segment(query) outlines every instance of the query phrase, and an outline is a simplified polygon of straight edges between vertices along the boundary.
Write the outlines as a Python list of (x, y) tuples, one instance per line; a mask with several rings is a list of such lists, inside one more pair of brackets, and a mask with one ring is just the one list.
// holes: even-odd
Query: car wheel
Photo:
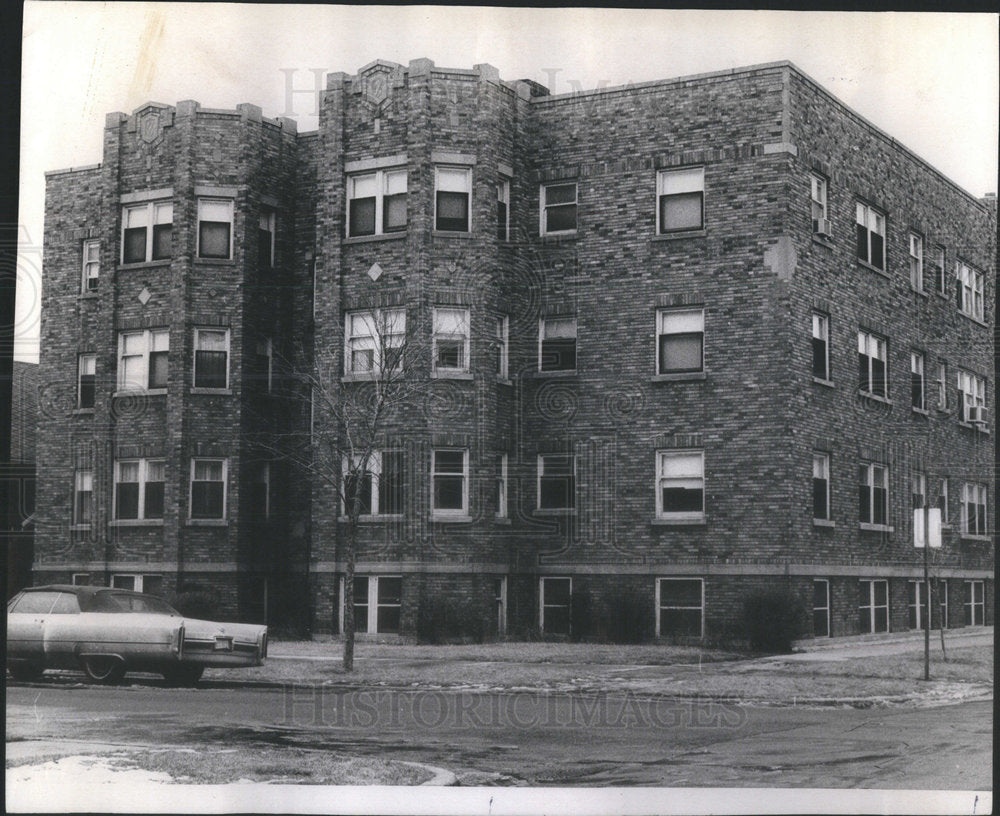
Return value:
[(82, 658), (82, 666), (87, 678), (93, 682), (107, 684), (118, 683), (126, 673), (125, 663), (116, 656), (90, 656)]
[(43, 674), (43, 667), (30, 663), (19, 662), (10, 664), (7, 667), (10, 674), (15, 680), (22, 681), (30, 681), (38, 679)]
[(163, 670), (162, 673), (167, 682), (176, 686), (191, 686), (196, 685), (203, 673), (204, 667), (195, 665), (177, 665)]

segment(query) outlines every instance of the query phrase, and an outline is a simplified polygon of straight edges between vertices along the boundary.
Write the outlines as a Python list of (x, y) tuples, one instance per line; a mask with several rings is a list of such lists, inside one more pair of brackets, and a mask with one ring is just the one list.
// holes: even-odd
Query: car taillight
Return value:
[(262, 636), (261, 649), (261, 659), (266, 658), (267, 655), (268, 637), (266, 629)]
[(177, 654), (179, 660), (183, 657), (185, 630), (183, 622), (179, 627), (177, 631), (178, 642), (177, 647)]

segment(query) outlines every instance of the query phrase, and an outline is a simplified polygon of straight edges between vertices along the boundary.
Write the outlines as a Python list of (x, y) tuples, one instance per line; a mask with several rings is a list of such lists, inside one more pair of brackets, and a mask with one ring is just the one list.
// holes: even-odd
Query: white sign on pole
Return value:
[[(941, 508), (929, 508), (929, 548), (941, 548), (942, 544), (941, 531)], [(924, 548), (925, 544), (924, 523), (925, 509), (914, 509), (913, 514), (914, 548)]]
[(913, 509), (913, 524), (914, 548), (924, 548), (925, 544), (924, 527), (924, 517), (925, 513), (922, 508)]
[(941, 548), (942, 544), (941, 525), (941, 508), (929, 508), (929, 514), (928, 537), (928, 546), (931, 548)]

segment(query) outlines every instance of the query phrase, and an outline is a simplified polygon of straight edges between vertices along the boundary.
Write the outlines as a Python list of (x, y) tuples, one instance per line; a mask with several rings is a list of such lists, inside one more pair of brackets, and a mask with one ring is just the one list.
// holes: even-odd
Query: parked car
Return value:
[(117, 683), (129, 670), (158, 672), (174, 684), (196, 684), (206, 667), (245, 667), (262, 665), (267, 653), (267, 626), (253, 624), (223, 623), (187, 618), (156, 596), (105, 587), (50, 585), (24, 589), (7, 604), (7, 668), (14, 679), (36, 679), (44, 670), (81, 668), (92, 682)]

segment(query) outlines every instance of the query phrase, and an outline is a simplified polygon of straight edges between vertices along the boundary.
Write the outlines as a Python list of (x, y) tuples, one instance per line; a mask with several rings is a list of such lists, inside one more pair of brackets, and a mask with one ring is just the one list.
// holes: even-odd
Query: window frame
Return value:
[(936, 293), (947, 298), (946, 247), (937, 243), (934, 247), (934, 261), (932, 262), (935, 269), (935, 289)]
[(947, 361), (939, 360), (937, 368), (938, 373), (936, 378), (937, 394), (937, 404), (936, 406), (939, 411), (947, 411), (949, 406), (948, 392), (947, 388), (948, 370)]
[(911, 367), (910, 376), (911, 408), (916, 411), (927, 412), (926, 374), (926, 354), (922, 351), (911, 348), (910, 359)]
[[(814, 521), (832, 521), (831, 494), (831, 454), (826, 451), (814, 450), (812, 454), (813, 472), (812, 482), (813, 486), (812, 517)], [(819, 480), (823, 482), (823, 499), (826, 511), (818, 516), (816, 503), (818, 484)], [(817, 463), (820, 463), (821, 476), (817, 476)]]
[[(117, 368), (117, 391), (121, 393), (165, 393), (169, 383), (170, 327), (156, 327), (133, 330), (119, 330), (118, 335)], [(150, 363), (153, 354), (165, 354), (167, 361), (167, 372), (166, 383), (150, 387), (150, 378), (152, 374)], [(126, 379), (125, 358), (141, 358), (143, 386), (131, 387)], [(140, 354), (125, 355), (125, 337), (141, 335), (143, 347)], [(155, 348), (158, 338), (165, 338), (166, 348), (161, 349)]]
[[(165, 470), (166, 464), (165, 458), (161, 457), (138, 458), (134, 456), (115, 460), (113, 471), (112, 515), (116, 522), (127, 521), (163, 521), (165, 514), (165, 503), (161, 496), (160, 515), (149, 515), (147, 505), (149, 484), (161, 484), (165, 494), (166, 478)], [(122, 484), (137, 484), (136, 516), (124, 517), (120, 515), (120, 489)], [(121, 477), (122, 465), (138, 465), (138, 479), (134, 482), (124, 482)], [(151, 465), (161, 465), (164, 479), (158, 481), (149, 479)]]
[[(96, 403), (96, 352), (84, 352), (77, 355), (78, 366), (77, 377), (77, 389), (76, 410), (94, 410)], [(89, 404), (85, 404), (84, 396), (89, 393)], [(91, 378), (87, 382), (83, 379), (87, 377)], [(91, 371), (84, 371), (87, 367)]]
[(829, 233), (828, 210), (828, 178), (814, 171), (810, 175), (810, 189), (811, 215), (813, 234), (828, 237)]
[[(887, 237), (887, 216), (885, 211), (859, 200), (856, 204), (856, 230), (857, 234), (856, 251), (857, 259), (864, 264), (881, 272), (886, 273)], [(873, 244), (872, 235), (878, 235), (881, 239), (881, 263), (876, 263), (873, 257)], [(862, 256), (860, 252), (862, 240), (861, 229), (865, 232), (864, 238), (866, 255)], [(876, 230), (881, 220), (881, 232)]]
[[(823, 382), (832, 382), (832, 376), (830, 365), (830, 318), (828, 314), (813, 309), (811, 313), (812, 333), (811, 338), (812, 360), (811, 366), (813, 379)], [(818, 374), (816, 366), (819, 349), (819, 344), (822, 344), (823, 368), (822, 375)], [(820, 336), (816, 335), (818, 331)]]
[[(464, 518), (469, 516), (469, 479), (470, 469), (468, 448), (442, 446), (432, 448), (431, 455), (430, 503), (432, 518)], [(439, 476), (453, 478), (460, 475), (462, 492), (462, 508), (440, 508), (436, 506), (436, 481)], [(463, 456), (463, 469), (461, 474), (438, 470), (437, 454), (443, 452), (461, 452)]]
[[(656, 311), (656, 376), (665, 376), (699, 375), (706, 373), (705, 356), (705, 308), (661, 308)], [(664, 368), (664, 339), (669, 337), (682, 338), (692, 338), (697, 337), (699, 341), (699, 366), (692, 368), (673, 368), (668, 370)], [(700, 325), (700, 330), (677, 331), (667, 331), (667, 322), (672, 317), (678, 318), (683, 322), (683, 316), (693, 316), (697, 314)]]
[[(987, 537), (989, 529), (988, 523), (989, 491), (985, 483), (965, 481), (962, 486), (961, 501), (961, 534), (966, 537)], [(975, 507), (975, 515), (974, 520), (969, 509)]]
[[(662, 613), (665, 609), (688, 610), (698, 609), (700, 622), (698, 638), (702, 639), (705, 635), (705, 618), (706, 596), (705, 580), (700, 577), (676, 576), (665, 576), (656, 578), (655, 593), (655, 638), (669, 636), (674, 633), (664, 633), (662, 626)], [(664, 606), (663, 582), (681, 582), (692, 583), (696, 581), (700, 584), (700, 603), (699, 607), (674, 605)], [(680, 634), (680, 638), (687, 635)]]
[[(576, 372), (578, 368), (578, 358), (579, 330), (578, 319), (576, 315), (549, 315), (539, 318), (538, 353), (538, 371), (543, 373), (562, 372)], [(573, 367), (545, 367), (547, 358), (544, 353), (545, 343), (550, 338), (546, 338), (546, 324), (559, 321), (572, 321), (574, 330), (573, 339)], [(556, 337), (550, 340), (566, 342), (568, 338)], [(560, 352), (554, 355), (557, 361), (563, 356)]]
[[(963, 581), (964, 589), (964, 622), (966, 627), (985, 626), (985, 582), (981, 579), (968, 579)], [(975, 614), (978, 608), (979, 615)], [(979, 592), (975, 592), (978, 586)]]
[[(890, 468), (888, 464), (880, 462), (867, 462), (861, 461), (859, 465), (859, 479), (858, 483), (859, 495), (859, 523), (877, 529), (889, 529), (891, 505), (890, 490)], [(867, 488), (867, 502), (868, 518), (863, 517), (863, 507), (861, 503), (861, 492), (862, 488)], [(884, 500), (880, 505), (876, 503), (877, 492), (880, 488), (884, 494)], [(876, 469), (882, 470), (881, 484), (876, 484)], [(883, 519), (879, 521), (877, 511), (881, 508)]]
[[(539, 631), (544, 635), (548, 634), (558, 637), (570, 637), (572, 633), (572, 612), (573, 580), (571, 576), (539, 576)], [(545, 590), (546, 582), (564, 581), (568, 583), (569, 589), (568, 596), (569, 600), (566, 605), (545, 603)], [(566, 609), (567, 623), (566, 632), (547, 632), (545, 622), (545, 611), (547, 607), (553, 609)]]
[[(862, 386), (859, 376), (858, 390), (864, 395), (890, 401), (889, 378), (889, 342), (887, 337), (860, 328), (858, 333), (859, 375), (860, 373), (860, 357), (864, 356), (867, 360), (867, 387)], [(877, 384), (875, 360), (881, 361), (883, 368), (882, 382), (883, 394), (874, 389)], [(881, 348), (882, 357), (870, 352), (874, 342), (876, 352)], [(864, 343), (864, 349), (860, 348)]]
[(980, 376), (971, 371), (959, 368), (957, 374), (957, 379), (961, 405), (961, 422), (968, 424), (976, 423), (982, 420), (986, 407), (986, 378)]
[[(371, 512), (359, 514), (359, 519), (372, 520), (372, 519), (400, 517), (404, 514), (405, 490), (404, 471), (402, 464), (403, 451), (395, 448), (371, 450), (365, 471), (357, 474), (370, 477), (369, 484), (370, 496), (367, 504)], [(386, 501), (383, 479), (384, 469), (384, 459), (389, 455), (400, 456), (400, 466), (397, 476), (400, 481), (397, 486), (399, 507), (393, 512), (386, 512), (382, 506)], [(342, 461), (342, 478), (341, 515), (345, 517), (349, 515), (347, 503), (351, 496), (346, 480), (350, 477), (350, 457), (345, 454)], [(353, 458), (357, 464), (362, 454), (355, 454)]]
[[(82, 267), (81, 294), (92, 294), (98, 290), (100, 277), (100, 247), (101, 243), (100, 239), (89, 238), (82, 241)], [(91, 258), (90, 251), (94, 250), (96, 257)]]
[[(405, 307), (354, 310), (344, 313), (344, 370), (345, 376), (357, 378), (374, 378), (385, 373), (401, 373), (404, 369), (404, 362), (407, 325), (407, 316)], [(354, 351), (367, 351), (362, 341), (370, 339), (372, 355), (371, 368), (363, 369), (354, 367)], [(354, 317), (366, 322), (372, 334), (354, 334)], [(392, 368), (385, 368), (385, 357), (388, 349), (401, 349)], [(401, 338), (398, 344), (388, 342), (393, 338)], [(356, 342), (360, 345), (357, 349), (352, 346)]]
[(497, 237), (498, 241), (505, 243), (510, 241), (510, 199), (511, 179), (505, 176), (499, 176), (497, 182), (497, 204), (498, 208), (497, 221)]
[(984, 321), (984, 314), (985, 276), (981, 271), (963, 260), (959, 259), (956, 262), (956, 277), (958, 289), (958, 306), (960, 313), (980, 322)]
[[(409, 225), (408, 199), (409, 191), (408, 167), (405, 164), (348, 174), (345, 187), (346, 196), (345, 217), (345, 234), (348, 239), (391, 235), (406, 232)], [(369, 198), (373, 198), (373, 232), (354, 232), (352, 225), (352, 202), (365, 200)], [(403, 195), (405, 219), (401, 227), (390, 227), (386, 221), (389, 214), (386, 201)], [(357, 182), (372, 178), (374, 185), (375, 196), (356, 196)], [(404, 188), (402, 192), (390, 192), (391, 179), (404, 179)]]
[[(830, 583), (829, 579), (823, 578), (812, 578), (813, 590), (813, 602), (812, 606), (813, 624), (813, 637), (832, 637), (831, 598)], [(816, 588), (817, 584), (823, 584), (825, 588), (825, 606), (816, 606)], [(817, 612), (822, 612), (825, 619), (825, 634), (817, 634), (816, 617)]]
[[(231, 329), (227, 327), (193, 326), (192, 388), (202, 391), (224, 392), (229, 390), (231, 381), (230, 367), (231, 363)], [(200, 348), (201, 337), (203, 333), (224, 334), (225, 344), (225, 382), (223, 386), (213, 385), (200, 385), (198, 381), (199, 372), (198, 359), (199, 352), (219, 353), (217, 349), (204, 349)]]
[[(707, 511), (706, 492), (705, 454), (704, 448), (670, 448), (655, 450), (655, 480), (654, 484), (655, 500), (655, 516), (657, 520), (684, 522), (701, 522), (705, 520)], [(671, 458), (689, 457), (696, 453), (700, 458), (701, 472), (701, 509), (697, 511), (666, 511), (663, 506), (663, 483), (669, 480), (678, 481), (697, 479), (699, 477), (683, 476), (676, 476), (669, 477), (664, 474), (664, 463)]]
[[(228, 517), (228, 480), (229, 462), (228, 457), (195, 456), (190, 459), (188, 499), (188, 511), (187, 516), (189, 521), (225, 521)], [(194, 489), (196, 483), (214, 484), (221, 483), (222, 487), (221, 507), (219, 515), (194, 515)], [(221, 463), (221, 480), (195, 480), (196, 467), (198, 462), (213, 463)]]
[(949, 502), (949, 495), (950, 491), (949, 480), (949, 476), (946, 475), (941, 477), (938, 498), (938, 505), (941, 511), (941, 522), (942, 526), (946, 526), (950, 525)]
[[(706, 197), (705, 168), (703, 164), (698, 166), (664, 168), (657, 170), (656, 181), (656, 235), (662, 235), (700, 231), (706, 229)], [(667, 199), (682, 196), (689, 196), (693, 194), (699, 196), (700, 212), (699, 223), (695, 226), (688, 225), (676, 227), (667, 227), (664, 223), (664, 206)], [(697, 175), (700, 183), (696, 188), (679, 190), (672, 192), (666, 192), (667, 180), (672, 177), (680, 177), (685, 174), (692, 176)]]
[[(859, 630), (861, 634), (878, 634), (891, 632), (891, 599), (889, 583), (887, 579), (867, 579), (859, 579), (859, 584), (868, 584), (867, 604), (859, 604)], [(877, 583), (885, 586), (885, 606), (876, 604), (876, 594), (875, 589)], [(877, 628), (876, 610), (885, 609), (885, 629)], [(861, 614), (864, 609), (868, 609), (869, 628), (865, 632), (861, 626)]]
[(501, 314), (496, 317), (496, 336), (497, 350), (496, 365), (497, 369), (496, 373), (499, 378), (503, 380), (509, 379), (509, 326), (510, 322), (509, 315), (505, 314)]
[(923, 284), (924, 264), (924, 237), (915, 231), (909, 231), (908, 236), (908, 256), (911, 288), (917, 293), (924, 293), (925, 289)]
[[(577, 233), (579, 222), (579, 183), (574, 179), (566, 179), (540, 183), (539, 195), (539, 236), (555, 235), (571, 235)], [(561, 208), (567, 209), (572, 208), (573, 214), (573, 227), (564, 229), (549, 229), (548, 226), (550, 210)], [(550, 187), (569, 187), (572, 186), (574, 194), (572, 202), (559, 202), (550, 204), (548, 200)]]
[(507, 519), (509, 512), (509, 492), (508, 471), (509, 461), (508, 454), (504, 452), (498, 455), (497, 494), (497, 509), (495, 515), (497, 519)]
[[(351, 587), (350, 601), (354, 606), (355, 634), (382, 635), (399, 635), (402, 627), (402, 608), (403, 578), (402, 574), (354, 575), (355, 581), (366, 580), (366, 603), (360, 605), (356, 600), (355, 588)], [(392, 603), (380, 602), (379, 591), (380, 579), (389, 580), (399, 580), (400, 596), (399, 603)], [(379, 612), (381, 608), (390, 609), (399, 609), (398, 616), (399, 623), (396, 629), (392, 630), (379, 628)], [(364, 630), (359, 631), (357, 627), (358, 617), (357, 613), (359, 605), (364, 607), (366, 612), (366, 625)], [(343, 614), (341, 620), (341, 632), (343, 635)], [(342, 593), (345, 597), (345, 605), (347, 600), (346, 593)], [(342, 579), (341, 584), (347, 583)], [(374, 609), (375, 615), (371, 614)]]
[[(121, 215), (121, 229), (120, 233), (121, 249), (120, 256), (122, 266), (163, 261), (169, 261), (173, 256), (173, 201), (171, 197), (165, 197), (139, 202), (122, 204)], [(126, 260), (126, 231), (131, 230), (137, 230), (141, 227), (127, 227), (128, 220), (127, 212), (145, 210), (145, 217), (146, 223), (142, 227), (145, 232), (143, 260)], [(169, 254), (161, 255), (156, 253), (156, 227), (163, 227), (170, 224), (170, 238), (171, 250)], [(170, 221), (158, 221), (161, 210), (168, 206), (170, 210)]]
[[(445, 164), (436, 164), (434, 168), (434, 232), (464, 234), (471, 233), (472, 196), (473, 188), (473, 178), (472, 167), (463, 165)], [(442, 225), (440, 221), (439, 208), (439, 200), (442, 193), (464, 194), (466, 198), (466, 215), (464, 228), (450, 228)], [(450, 190), (441, 190), (440, 181), (440, 170), (460, 171), (464, 173), (466, 181), (464, 191)]]
[[(449, 306), (434, 306), (432, 310), (432, 374), (439, 375), (468, 374), (471, 370), (471, 311), (469, 307)], [(458, 366), (441, 366), (439, 358), (439, 344), (442, 340), (453, 343), (457, 341), (461, 342), (461, 358)], [(445, 312), (460, 313), (459, 322), (460, 327), (464, 331), (454, 332), (442, 331), (439, 327), (439, 316)]]
[[(196, 226), (197, 230), (196, 241), (196, 260), (221, 261), (230, 261), (234, 259), (235, 209), (235, 202), (233, 198), (221, 196), (198, 196), (196, 204)], [(228, 223), (228, 250), (226, 255), (204, 254), (203, 249), (202, 223), (209, 224), (219, 224)], [(228, 221), (210, 221), (202, 217), (202, 205), (223, 204), (228, 207)]]
[[(536, 459), (536, 511), (555, 513), (563, 512), (567, 513), (575, 511), (577, 506), (576, 496), (577, 458), (574, 453), (539, 453)], [(562, 505), (548, 504), (543, 504), (543, 483), (547, 484), (559, 479), (563, 480), (566, 485), (567, 504)], [(572, 474), (564, 474), (546, 475), (545, 468), (546, 464), (545, 459), (568, 459), (572, 467)]]
[(273, 269), (275, 265), (276, 235), (276, 213), (274, 209), (268, 208), (262, 208), (259, 214), (259, 221), (258, 233), (267, 232), (269, 236), (266, 257), (257, 259), (266, 264), (269, 269)]
[(90, 527), (94, 522), (96, 510), (94, 498), (94, 468), (75, 468), (73, 482), (72, 518), (74, 527)]
[[(928, 598), (927, 583), (922, 579), (908, 579), (907, 588), (908, 630), (913, 631), (921, 631), (928, 628), (927, 613)], [(929, 611), (933, 613), (933, 608)]]

